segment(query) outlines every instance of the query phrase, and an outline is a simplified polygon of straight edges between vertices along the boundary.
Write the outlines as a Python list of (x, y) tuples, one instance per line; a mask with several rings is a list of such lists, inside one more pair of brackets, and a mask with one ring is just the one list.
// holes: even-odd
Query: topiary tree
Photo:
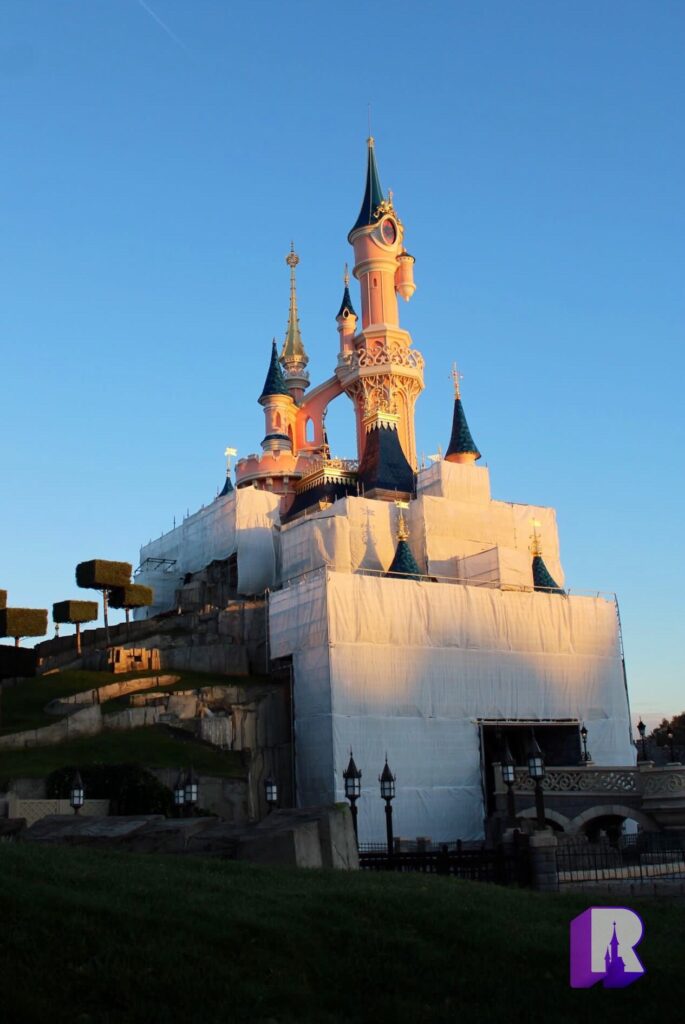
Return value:
[(81, 655), (81, 635), (80, 628), (82, 623), (96, 620), (98, 615), (98, 606), (96, 601), (64, 600), (53, 604), (53, 620), (56, 625), (63, 624), (73, 624), (76, 628), (76, 646), (77, 654)]
[(150, 606), (153, 600), (153, 589), (147, 586), (138, 584), (129, 584), (122, 587), (117, 587), (111, 590), (109, 597), (109, 601), (110, 607), (117, 609), (124, 609), (126, 614), (126, 622), (129, 623), (129, 617), (130, 609), (134, 608)]
[(20, 637), (31, 636), (43, 636), (47, 633), (48, 623), (48, 613), (45, 609), (9, 608), (2, 608), (0, 612), (0, 637), (13, 637), (15, 641), (15, 647), (20, 647)]
[(132, 572), (132, 565), (128, 563), (103, 560), (91, 560), (77, 564), (76, 570), (76, 582), (79, 587), (101, 591), (103, 598), (103, 613), (107, 644), (109, 644), (108, 611), (108, 595), (111, 590), (118, 587), (124, 587), (129, 586)]

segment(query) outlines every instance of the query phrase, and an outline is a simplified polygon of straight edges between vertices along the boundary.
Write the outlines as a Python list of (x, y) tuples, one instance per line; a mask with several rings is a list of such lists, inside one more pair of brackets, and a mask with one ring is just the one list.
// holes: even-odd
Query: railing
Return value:
[(477, 848), (468, 848), (460, 841), (411, 850), (399, 849), (388, 855), (387, 848), (380, 844), (360, 844), (360, 867), (364, 870), (378, 871), (413, 872), (451, 876), (474, 881), (523, 886), (529, 884), (529, 863), (526, 850), (516, 842), (506, 848), (502, 845), (487, 850), (483, 845)]
[(569, 842), (559, 845), (556, 854), (559, 883), (618, 881), (653, 881), (685, 878), (685, 834), (644, 833), (636, 836), (621, 837), (615, 844), (605, 840), (594, 843), (580, 842)]
[[(547, 796), (575, 796), (579, 794), (605, 796), (623, 796), (645, 798), (666, 796), (685, 797), (685, 766), (675, 765), (656, 767), (648, 763), (634, 766), (601, 768), (582, 765), (547, 769), (542, 782), (543, 793)], [(514, 788), (515, 793), (534, 794), (535, 785), (525, 768), (517, 767)], [(506, 793), (506, 787), (501, 778), (500, 765), (493, 765), (496, 794)]]

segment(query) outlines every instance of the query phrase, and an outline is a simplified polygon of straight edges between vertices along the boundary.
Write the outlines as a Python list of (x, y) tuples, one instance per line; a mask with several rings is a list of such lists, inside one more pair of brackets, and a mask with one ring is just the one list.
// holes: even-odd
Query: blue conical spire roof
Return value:
[(399, 576), (403, 578), (420, 578), (422, 574), (409, 545), (408, 541), (404, 539), (399, 539), (393, 560), (385, 576)]
[(375, 158), (374, 140), (370, 137), (368, 141), (368, 158), (366, 183), (364, 195), (359, 215), (349, 234), (358, 228), (375, 223), (377, 219), (375, 214), (378, 207), (384, 199)]
[(343, 296), (340, 308), (336, 315), (336, 319), (343, 317), (346, 311), (350, 315), (357, 316), (352, 304), (348, 285), (346, 283), (344, 290)]
[(445, 457), (456, 454), (474, 454), (480, 460), (481, 455), (476, 446), (470, 431), (465, 415), (461, 399), (458, 395), (454, 402), (452, 431), (448, 448)]
[(541, 555), (536, 553), (533, 557), (532, 567), (534, 590), (564, 595), (566, 591), (560, 588), (549, 572)]
[(279, 360), (275, 339), (272, 344), (272, 350), (270, 363), (262, 392), (259, 399), (260, 402), (267, 397), (280, 394), (290, 396)]
[(223, 489), (221, 491), (218, 496), (221, 497), (226, 496), (233, 492), (234, 488), (229, 473), (227, 472), (226, 478)]

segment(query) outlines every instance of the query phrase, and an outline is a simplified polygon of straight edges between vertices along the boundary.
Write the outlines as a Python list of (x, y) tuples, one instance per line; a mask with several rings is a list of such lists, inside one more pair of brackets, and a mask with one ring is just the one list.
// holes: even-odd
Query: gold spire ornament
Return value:
[(455, 399), (460, 399), (460, 383), (464, 376), (458, 372), (457, 365), (454, 361), (450, 376), (453, 382), (454, 388), (454, 395)]
[(541, 556), (541, 548), (540, 537), (538, 531), (540, 529), (541, 525), (540, 521), (533, 517), (530, 521), (533, 528), (533, 533), (530, 538), (531, 542), (531, 553), (533, 557)]
[(397, 541), (407, 541), (409, 537), (409, 532), (404, 513), (409, 507), (408, 502), (400, 501), (396, 501), (395, 505), (398, 511), (397, 530)]
[(228, 476), (231, 470), (231, 457), (235, 457), (238, 453), (236, 448), (230, 447), (226, 447), (224, 454), (226, 458), (226, 470)]
[(303, 369), (308, 361), (301, 335), (297, 303), (296, 280), (296, 268), (300, 260), (294, 249), (294, 242), (291, 242), (290, 251), (287, 255), (285, 261), (290, 269), (290, 296), (288, 320), (285, 339), (280, 359), (288, 370), (295, 369), (287, 364), (292, 363), (298, 363), (298, 368)]
[(349, 287), (349, 283), (350, 279), (348, 265), (345, 261), (344, 268), (344, 275), (343, 279), (345, 288)]

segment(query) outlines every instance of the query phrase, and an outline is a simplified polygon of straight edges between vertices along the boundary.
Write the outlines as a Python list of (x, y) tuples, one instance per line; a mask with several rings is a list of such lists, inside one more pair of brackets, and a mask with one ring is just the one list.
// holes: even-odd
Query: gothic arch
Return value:
[(629, 818), (635, 821), (647, 831), (660, 831), (659, 827), (650, 816), (641, 811), (626, 805), (614, 804), (596, 805), (587, 809), (572, 819), (569, 825), (569, 831), (577, 832), (582, 831), (588, 823), (598, 818), (613, 817)]
[[(567, 817), (554, 810), (545, 807), (545, 819), (559, 826), (560, 830), (566, 832), (572, 831), (571, 827), (571, 823)], [(535, 807), (529, 807), (522, 811), (517, 813), (517, 817), (528, 819), (536, 819), (537, 813)]]

